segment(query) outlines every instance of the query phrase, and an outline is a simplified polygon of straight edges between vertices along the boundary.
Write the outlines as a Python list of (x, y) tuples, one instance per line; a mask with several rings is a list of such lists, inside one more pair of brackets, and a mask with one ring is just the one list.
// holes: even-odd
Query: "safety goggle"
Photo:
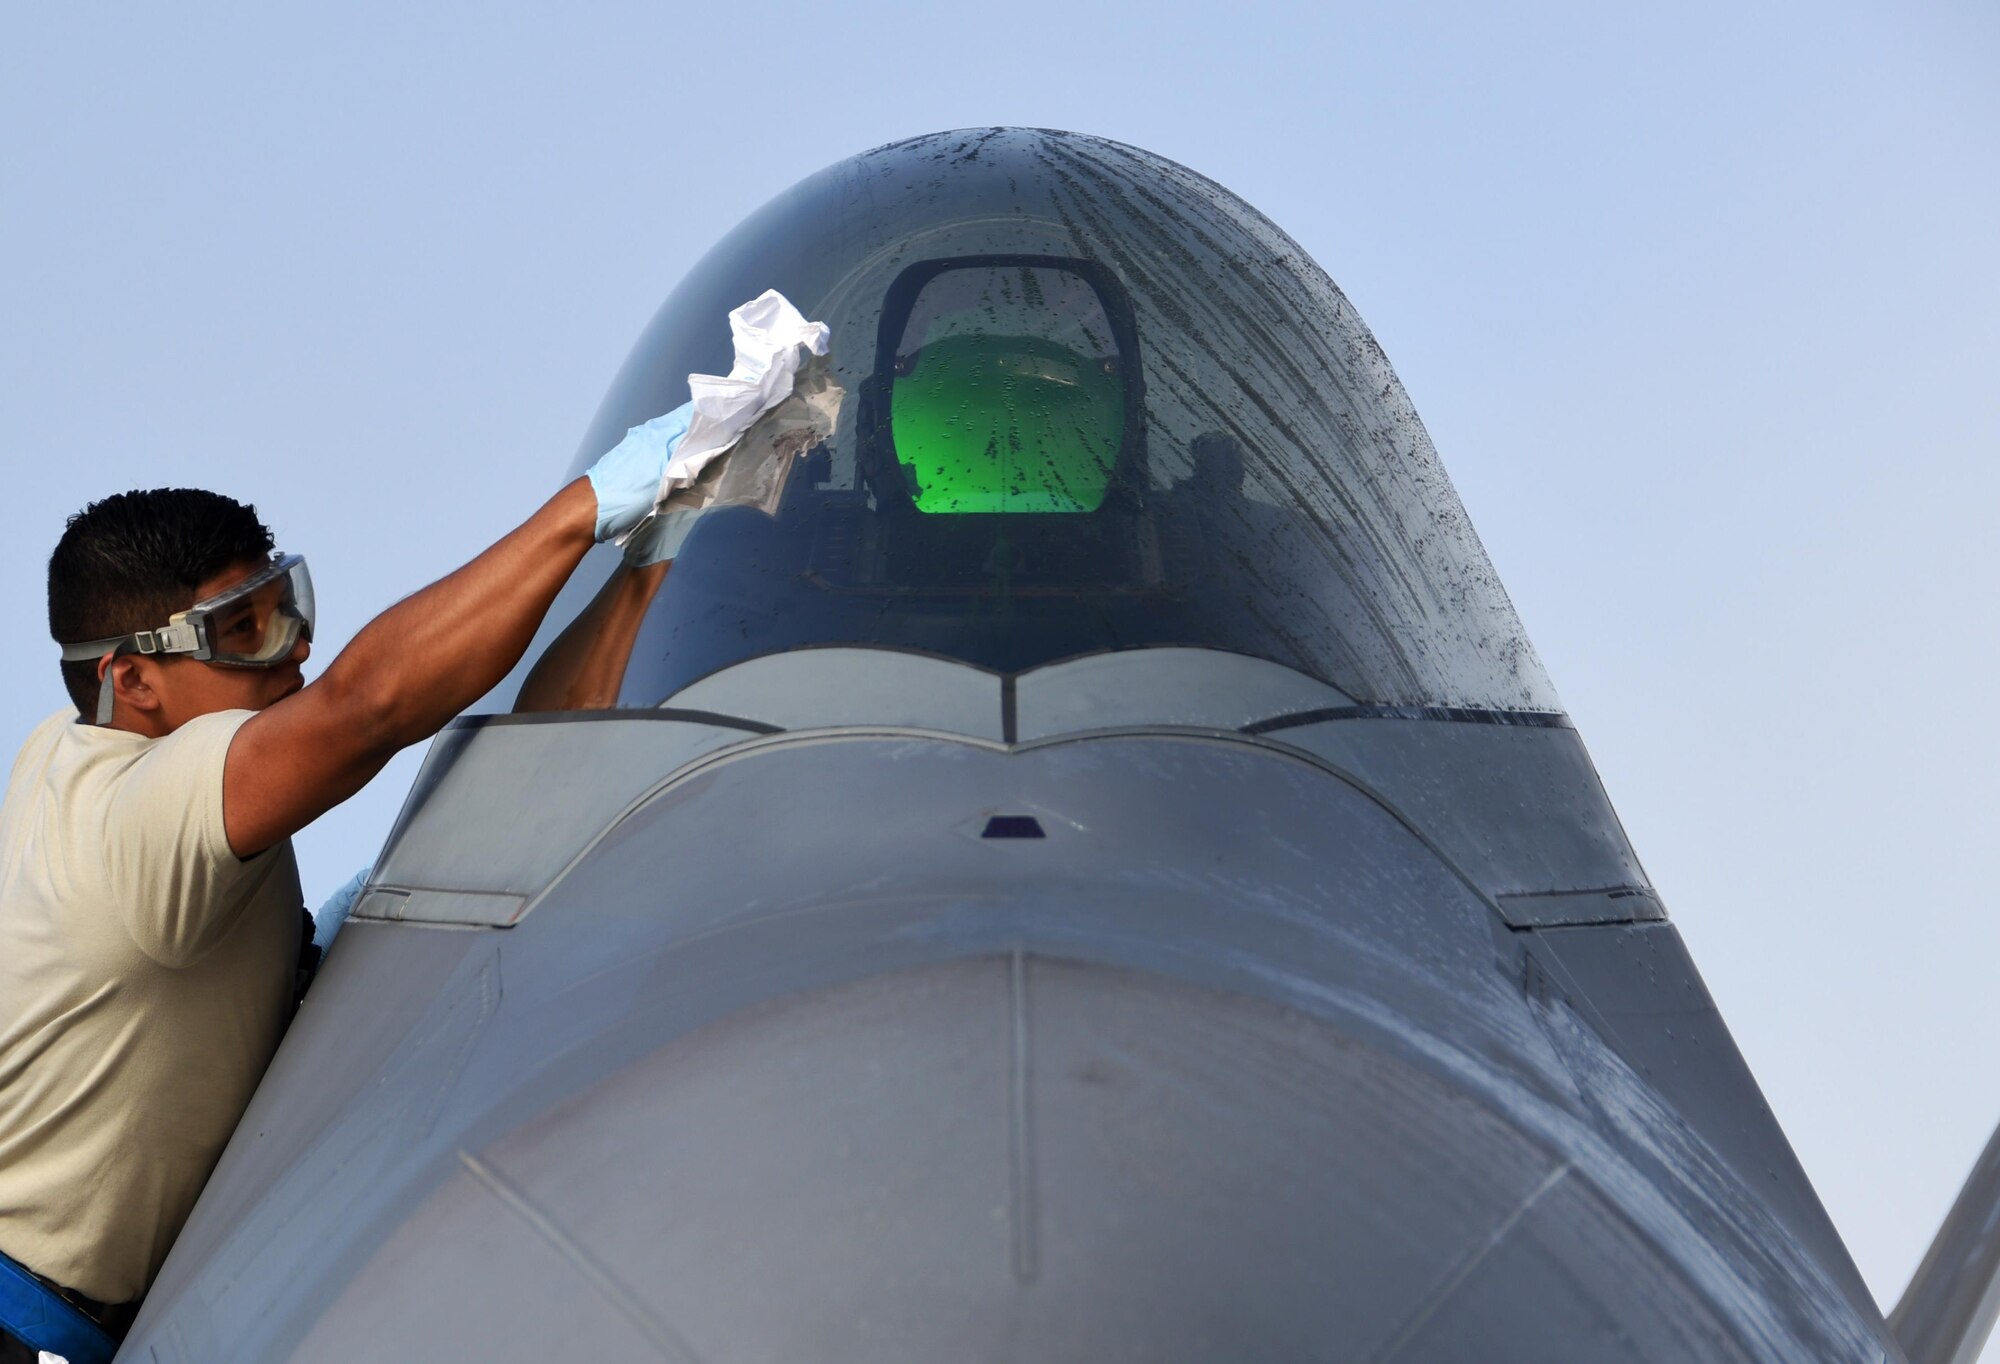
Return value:
[(127, 635), (62, 645), (63, 661), (94, 661), (108, 653), (188, 656), (197, 660), (232, 666), (265, 667), (277, 665), (288, 659), (300, 638), (311, 640), (315, 606), (311, 576), (302, 555), (280, 554), (260, 571), (170, 617), (164, 626)]

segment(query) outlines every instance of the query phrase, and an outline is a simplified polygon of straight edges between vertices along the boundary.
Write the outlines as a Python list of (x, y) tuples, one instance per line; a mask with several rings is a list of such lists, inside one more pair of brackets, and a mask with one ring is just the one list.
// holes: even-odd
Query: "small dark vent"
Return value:
[(1023, 815), (995, 815), (988, 819), (981, 836), (986, 839), (1040, 839), (1046, 836), (1036, 817)]

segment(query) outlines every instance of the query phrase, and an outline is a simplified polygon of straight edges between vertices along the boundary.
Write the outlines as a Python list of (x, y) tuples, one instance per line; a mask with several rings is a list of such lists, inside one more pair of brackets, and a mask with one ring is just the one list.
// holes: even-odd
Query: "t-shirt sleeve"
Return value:
[(272, 849), (240, 860), (228, 845), (223, 816), (223, 782), (227, 754), (237, 730), (254, 712), (236, 709), (197, 717), (152, 745), (122, 778), (110, 802), (105, 837), (108, 879), (134, 942), (150, 957), (173, 968), (192, 964), (226, 936), (273, 865)]

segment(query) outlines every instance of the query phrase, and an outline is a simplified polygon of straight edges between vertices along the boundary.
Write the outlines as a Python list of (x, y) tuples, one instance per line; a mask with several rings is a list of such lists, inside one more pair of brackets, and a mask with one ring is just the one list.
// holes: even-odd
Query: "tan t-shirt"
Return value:
[(227, 748), (249, 711), (205, 714), (159, 740), (79, 723), (67, 710), (37, 726), (16, 759), (0, 814), (0, 1250), (44, 1276), (112, 1304), (142, 1296), (158, 1270), (259, 1081), (287, 1022), (301, 929), (301, 890), (289, 841), (243, 861), (227, 845), (221, 804)]

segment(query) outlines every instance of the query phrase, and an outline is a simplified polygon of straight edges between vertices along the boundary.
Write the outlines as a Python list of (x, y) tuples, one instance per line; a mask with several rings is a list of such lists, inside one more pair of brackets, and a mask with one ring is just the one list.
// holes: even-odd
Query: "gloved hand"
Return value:
[(618, 445), (604, 455), (586, 472), (599, 504), (594, 538), (602, 543), (633, 529), (652, 512), (666, 468), (688, 430), (693, 414), (692, 401), (630, 430)]
[(364, 868), (338, 889), (313, 916), (314, 924), (313, 941), (323, 954), (328, 948), (357, 901), (372, 868)]

